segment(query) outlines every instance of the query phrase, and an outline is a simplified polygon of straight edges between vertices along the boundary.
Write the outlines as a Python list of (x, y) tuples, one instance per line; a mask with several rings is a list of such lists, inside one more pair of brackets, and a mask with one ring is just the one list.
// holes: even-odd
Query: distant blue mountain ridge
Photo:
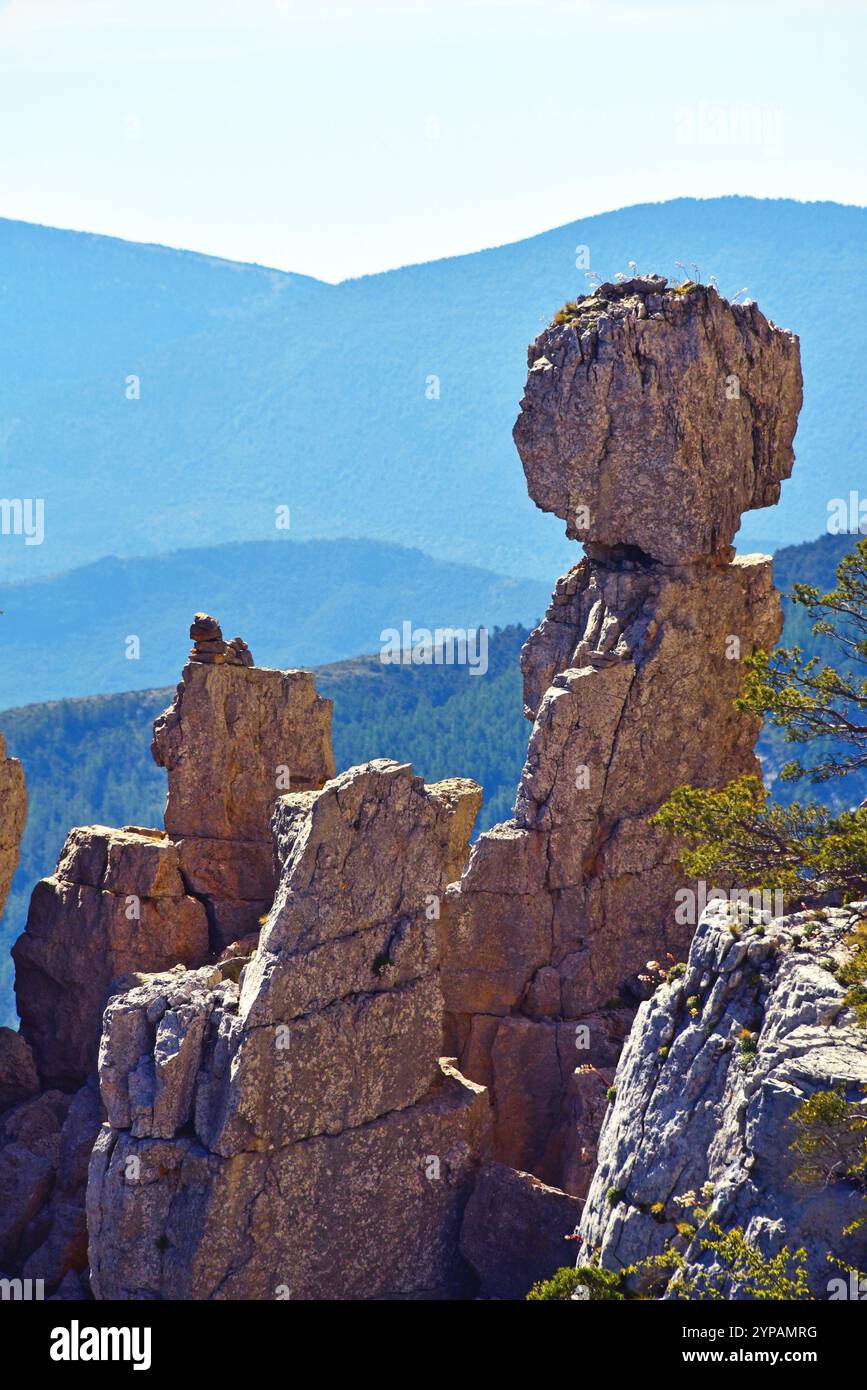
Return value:
[(475, 566), (433, 559), (418, 550), (370, 540), (296, 541), (288, 539), (240, 542), (130, 559), (104, 558), (61, 575), (5, 585), (3, 593), (0, 638), (8, 655), (0, 664), (0, 709), (72, 697), (98, 695), (172, 684), (178, 679), (190, 647), (188, 631), (194, 612), (203, 608), (220, 618), (226, 639), (239, 634), (249, 643), (258, 664), (281, 668), (317, 665), (380, 650), (382, 631), (409, 623), (416, 629), (534, 626), (547, 606), (553, 582), (507, 578)]
[(515, 244), (330, 285), (305, 277), (109, 238), (0, 220), (0, 473), (3, 497), (45, 500), (44, 544), (27, 546), (22, 536), (0, 535), (0, 576), (12, 580), (55, 574), (110, 556), (125, 558), (274, 538), (277, 507), (288, 508), (294, 540), (364, 538), (419, 549), (436, 558), (550, 583), (574, 558), (559, 521), (532, 506), (510, 435), (526, 371), (526, 347), (564, 300), (588, 288), (575, 248), (588, 247), (590, 268), (608, 279), (630, 262), (677, 277), (678, 259), (730, 296), (745, 286), (771, 319), (801, 334), (806, 389), (793, 474), (776, 509), (747, 515), (739, 544), (769, 550), (822, 533), (830, 501), (864, 485), (866, 319), (857, 293), (867, 261), (867, 210), (834, 204), (731, 197), (646, 204), (587, 218)]

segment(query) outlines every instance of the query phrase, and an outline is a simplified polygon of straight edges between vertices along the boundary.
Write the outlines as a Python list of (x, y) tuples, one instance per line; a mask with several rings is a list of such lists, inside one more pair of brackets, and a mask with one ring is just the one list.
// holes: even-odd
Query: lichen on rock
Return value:
[[(800, 1104), (820, 1091), (835, 1091), (861, 1105), (867, 1081), (867, 1050), (863, 1030), (856, 1026), (832, 967), (847, 956), (847, 932), (862, 913), (848, 908), (799, 913), (769, 921), (769, 913), (748, 914), (747, 923), (730, 903), (712, 903), (704, 914), (691, 947), (685, 975), (664, 985), (640, 1008), (616, 1072), (616, 1095), (601, 1131), (598, 1165), (579, 1226), (586, 1255), (594, 1251), (604, 1268), (615, 1270), (660, 1255), (669, 1244), (686, 1256), (685, 1276), (720, 1265), (713, 1252), (701, 1250), (700, 1240), (712, 1237), (710, 1222), (725, 1232), (737, 1227), (764, 1257), (805, 1248), (807, 1278), (814, 1298), (828, 1298), (829, 1281), (842, 1272), (828, 1257), (862, 1269), (867, 1261), (867, 1225), (844, 1235), (845, 1229), (865, 1215), (863, 1188), (840, 1171), (832, 1181), (805, 1182), (798, 1176), (800, 1157), (790, 1146), (800, 1138), (794, 1114)], [(677, 1224), (692, 1224), (696, 1238), (678, 1235)], [(728, 1297), (744, 1296), (729, 1282)]]

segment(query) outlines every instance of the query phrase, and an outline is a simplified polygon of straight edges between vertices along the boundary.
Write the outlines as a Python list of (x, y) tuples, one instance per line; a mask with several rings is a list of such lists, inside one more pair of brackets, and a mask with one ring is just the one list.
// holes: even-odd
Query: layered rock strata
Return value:
[(677, 921), (675, 893), (685, 884), (676, 843), (647, 821), (679, 784), (711, 787), (759, 769), (753, 750), (759, 724), (734, 710), (745, 655), (774, 644), (782, 623), (768, 558), (733, 558), (729, 544), (743, 508), (772, 501), (791, 466), (800, 387), (797, 339), (769, 324), (754, 306), (729, 305), (710, 288), (669, 289), (660, 278), (610, 286), (573, 306), (530, 347), (530, 374), (515, 434), (534, 501), (566, 518), (570, 534), (584, 536), (589, 554), (558, 583), (548, 612), (522, 653), (526, 715), (534, 722), (513, 820), (480, 836), (461, 882), (450, 890), (450, 931), (444, 974), (450, 1045), (466, 1074), (491, 1089), (497, 1159), (581, 1195), (592, 1173), (606, 1087), (644, 985), (639, 977), (649, 957), (684, 954), (696, 921)]
[(237, 982), (224, 967), (155, 977), (109, 1003), (100, 1053), (100, 1081), (107, 1119), (91, 1162), (88, 1201), (92, 1287), (99, 1298), (395, 1298), (456, 1296), (473, 1282), (457, 1246), (461, 1217), (487, 1144), (488, 1108), (484, 1092), (437, 1058), (441, 1048), (443, 1009), (438, 967), (444, 890), (480, 803), (480, 788), (459, 779), (426, 787), (408, 765), (378, 761), (342, 774), (318, 793), (291, 793), (278, 801), (273, 827), (282, 869), (278, 894), (259, 944)]
[(832, 1259), (864, 1270), (867, 1259), (867, 1229), (862, 1224), (843, 1233), (864, 1216), (864, 1185), (847, 1177), (842, 1163), (828, 1180), (804, 1181), (804, 1158), (790, 1147), (802, 1134), (792, 1116), (799, 1105), (819, 1091), (835, 1091), (863, 1108), (867, 1074), (864, 1033), (844, 1004), (845, 991), (833, 971), (849, 955), (848, 934), (863, 911), (832, 909), (771, 920), (768, 913), (734, 914), (729, 904), (715, 903), (706, 910), (690, 951), (685, 975), (661, 986), (640, 1008), (616, 1074), (616, 1095), (601, 1132), (599, 1160), (580, 1226), (585, 1260), (591, 1253), (612, 1271), (661, 1254), (670, 1245), (686, 1256), (686, 1277), (711, 1269), (732, 1298), (745, 1293), (727, 1281), (717, 1254), (700, 1249), (701, 1239), (713, 1239), (710, 1222), (727, 1231), (738, 1226), (763, 1257), (803, 1248), (812, 1297), (828, 1299), (834, 1279), (846, 1274)]

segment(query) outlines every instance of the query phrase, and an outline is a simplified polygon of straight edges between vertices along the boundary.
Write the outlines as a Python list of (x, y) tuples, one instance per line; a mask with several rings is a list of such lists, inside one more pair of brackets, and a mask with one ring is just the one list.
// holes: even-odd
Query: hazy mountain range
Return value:
[(435, 560), (417, 550), (367, 540), (298, 542), (288, 539), (234, 543), (135, 559), (106, 558), (62, 575), (11, 584), (4, 588), (0, 633), (13, 658), (0, 663), (0, 709), (43, 701), (166, 685), (177, 680), (190, 646), (188, 630), (194, 612), (203, 608), (219, 617), (226, 637), (242, 635), (259, 665), (283, 668), (314, 665), (380, 649), (380, 633), (408, 621), (416, 627), (492, 628), (513, 623), (534, 626), (547, 606), (551, 586), (541, 581), (504, 578), (476, 566)]
[(27, 547), (22, 536), (0, 536), (0, 573), (11, 579), (58, 573), (109, 556), (151, 555), (236, 541), (276, 539), (276, 507), (288, 507), (293, 539), (361, 537), (419, 548), (431, 556), (552, 582), (572, 556), (558, 520), (540, 514), (529, 500), (510, 435), (524, 381), (526, 346), (564, 300), (587, 288), (583, 264), (609, 278), (635, 260), (640, 268), (678, 274), (676, 259), (730, 296), (745, 287), (772, 319), (800, 333), (807, 393), (796, 444), (798, 463), (777, 510), (748, 516), (741, 539), (755, 549), (813, 537), (824, 530), (829, 499), (847, 495), (863, 478), (866, 319), (856, 293), (867, 259), (867, 211), (854, 207), (732, 197), (637, 206), (583, 220), (511, 245), (332, 285), (301, 277), (187, 253), (7, 221), (0, 222), (0, 465), (3, 495), (45, 503), (45, 540)]

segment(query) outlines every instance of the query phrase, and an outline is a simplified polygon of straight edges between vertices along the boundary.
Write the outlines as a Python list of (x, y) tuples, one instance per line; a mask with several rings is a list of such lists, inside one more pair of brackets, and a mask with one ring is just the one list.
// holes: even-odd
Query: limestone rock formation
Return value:
[[(740, 925), (728, 903), (712, 903), (703, 916), (690, 951), (686, 975), (662, 986), (639, 1010), (616, 1075), (616, 1097), (601, 1131), (599, 1162), (580, 1225), (586, 1253), (598, 1250), (602, 1265), (613, 1270), (661, 1252), (668, 1241), (686, 1253), (689, 1273), (714, 1264), (715, 1256), (698, 1248), (704, 1231), (689, 1197), (724, 1231), (738, 1226), (765, 1256), (805, 1247), (812, 1296), (827, 1299), (830, 1280), (842, 1272), (827, 1261), (829, 1251), (845, 1263), (863, 1269), (867, 1260), (867, 1228), (843, 1235), (844, 1228), (864, 1214), (864, 1192), (847, 1179), (804, 1183), (793, 1172), (802, 1160), (788, 1146), (799, 1134), (790, 1117), (798, 1104), (816, 1092), (836, 1089), (862, 1106), (867, 1080), (864, 1034), (843, 1004), (844, 990), (828, 968), (846, 957), (846, 933), (862, 911), (833, 909), (769, 920), (769, 914), (751, 914), (750, 924)], [(696, 1240), (676, 1236), (675, 1221), (697, 1224)]]
[(13, 1105), (32, 1098), (39, 1093), (40, 1087), (33, 1053), (21, 1034), (3, 1026), (0, 1030), (0, 1113)]
[(7, 757), (5, 741), (0, 734), (0, 916), (4, 909), (11, 882), (18, 864), (19, 847), (25, 824), (27, 811), (27, 800), (23, 768), (19, 760)]
[(180, 869), (178, 848), (161, 832), (143, 832), (94, 826), (77, 828), (69, 833), (54, 875), (36, 884), (24, 932), (13, 947), (17, 998), (23, 1036), (33, 1049), (41, 1081), (46, 1086), (69, 1090), (82, 1085), (95, 1066), (104, 1004), (113, 981), (134, 971), (166, 969), (180, 960), (198, 966), (209, 954), (208, 923), (204, 905), (186, 892)]
[[(59, 1297), (75, 1294), (88, 1258), (96, 1298), (175, 1299), (518, 1297), (557, 1266), (592, 1174), (608, 1085), (647, 982), (647, 957), (685, 954), (692, 926), (675, 918), (675, 892), (684, 886), (677, 845), (648, 821), (677, 785), (714, 786), (756, 769), (756, 721), (734, 712), (744, 656), (777, 640), (781, 617), (766, 558), (733, 559), (730, 544), (743, 510), (773, 501), (790, 469), (800, 390), (797, 339), (709, 290), (651, 279), (604, 287), (563, 314), (530, 351), (530, 375), (515, 435), (534, 500), (563, 516), (588, 553), (557, 585), (549, 611), (522, 653), (526, 713), (533, 726), (513, 819), (481, 836), (466, 861), (481, 790), (459, 777), (427, 787), (408, 765), (379, 760), (334, 777), (330, 712), (308, 673), (260, 670), (240, 637), (226, 643), (215, 617), (195, 614), (189, 659), (172, 705), (155, 723), (153, 754), (169, 775), (164, 831), (91, 827), (71, 832), (55, 874), (36, 888), (25, 934), (15, 948), (22, 1038), (1, 1040), (0, 1190), (10, 1197), (0, 1240), (3, 1272), (46, 1269)], [(747, 948), (765, 982), (774, 1020), (770, 958), (752, 941)], [(730, 985), (746, 1008), (744, 971), (711, 990), (715, 1006)], [(84, 1252), (83, 1164), (90, 1151)], [(695, 1093), (686, 1125), (704, 1113)], [(608, 1249), (610, 1230), (587, 1228)]]
[[(443, 985), (450, 1024), (448, 1043), (466, 1074), (492, 1090), (496, 1159), (581, 1195), (592, 1173), (605, 1090), (642, 989), (638, 976), (649, 957), (684, 954), (694, 925), (677, 922), (675, 892), (685, 884), (676, 842), (647, 822), (678, 785), (714, 786), (759, 769), (753, 750), (759, 724), (733, 709), (742, 683), (741, 657), (775, 644), (782, 622), (768, 558), (731, 558), (728, 546), (742, 507), (769, 501), (789, 467), (800, 394), (797, 339), (770, 326), (756, 309), (729, 305), (712, 291), (669, 292), (657, 282), (633, 282), (579, 304), (571, 323), (550, 328), (531, 351), (532, 367), (516, 435), (535, 500), (566, 515), (580, 497), (591, 505), (588, 556), (558, 582), (549, 611), (522, 652), (526, 714), (534, 723), (512, 820), (479, 837), (460, 884), (452, 887)], [(740, 372), (741, 396), (727, 400), (724, 377)]]
[(318, 793), (300, 792), (281, 797), (273, 819), (282, 879), (259, 945), (236, 981), (220, 967), (155, 976), (112, 1000), (106, 1012), (99, 1074), (107, 1121), (92, 1158), (88, 1195), (92, 1282), (98, 1298), (388, 1298), (456, 1295), (472, 1281), (457, 1246), (461, 1217), (487, 1144), (488, 1099), (447, 1064), (437, 1065), (444, 1019), (438, 967), (443, 892), (462, 837), (462, 855), (481, 794), (477, 785), (460, 780), (426, 787), (408, 765), (379, 761), (343, 773)]
[(652, 276), (608, 285), (566, 307), (529, 349), (529, 377), (514, 433), (533, 501), (567, 521), (568, 534), (592, 545), (636, 547), (659, 562), (677, 564), (725, 552), (739, 527), (742, 511), (774, 504), (794, 462), (792, 443), (803, 394), (797, 339), (769, 323), (754, 304), (730, 304), (712, 288), (694, 284), (672, 288), (663, 277)]
[(213, 947), (222, 947), (255, 929), (272, 902), (276, 882), (269, 819), (280, 791), (318, 789), (335, 772), (331, 741), (331, 702), (317, 695), (311, 672), (273, 670), (251, 666), (247, 646), (236, 637), (225, 654), (202, 648), (205, 643), (225, 647), (221, 636), (201, 635), (220, 631), (215, 619), (199, 614), (190, 630), (196, 641), (172, 705), (155, 723), (152, 749), (155, 760), (168, 771), (165, 829), (177, 844), (183, 878), (189, 892), (200, 898), (207, 908)]
[[(156, 747), (169, 770), (167, 829), (84, 827), (70, 831), (55, 873), (35, 888), (25, 931), (13, 949), (22, 1034), (0, 1030), (0, 1126), (0, 1189), (5, 1217), (0, 1224), (0, 1270), (7, 1276), (43, 1279), (48, 1293), (58, 1297), (86, 1296), (87, 1243), (84, 1198), (87, 1164), (103, 1116), (95, 1076), (105, 1003), (156, 975), (174, 980), (199, 967), (207, 978), (236, 980), (256, 949), (259, 915), (272, 905), (275, 879), (268, 820), (280, 789), (278, 763), (296, 771), (295, 786), (318, 787), (334, 769), (330, 741), (330, 702), (319, 700), (309, 673), (259, 670), (241, 639), (232, 640), (219, 662), (202, 659), (214, 649), (194, 652), (172, 708), (156, 722)], [(198, 614), (192, 634), (196, 643), (222, 643), (217, 621)], [(185, 1040), (182, 1063), (190, 1056), (195, 1028)], [(175, 1075), (169, 1057), (159, 1077)]]

